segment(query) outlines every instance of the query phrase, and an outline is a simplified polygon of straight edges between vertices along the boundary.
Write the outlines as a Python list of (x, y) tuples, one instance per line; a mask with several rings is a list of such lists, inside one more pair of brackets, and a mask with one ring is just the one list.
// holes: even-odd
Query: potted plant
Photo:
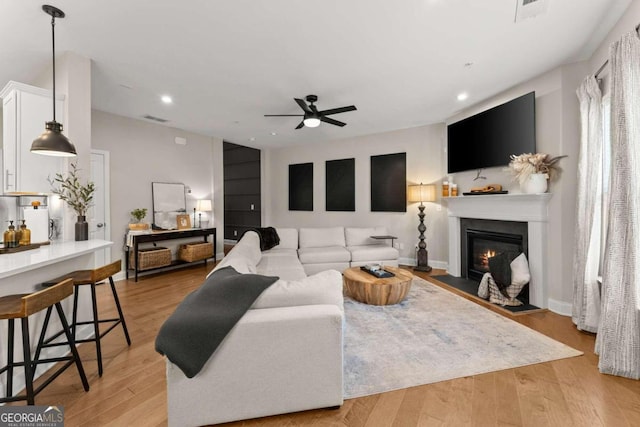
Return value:
[(93, 199), (95, 191), (95, 184), (89, 180), (86, 184), (82, 184), (78, 173), (80, 169), (78, 169), (76, 163), (71, 163), (69, 172), (66, 177), (57, 172), (53, 180), (48, 179), (51, 186), (52, 193), (58, 195), (62, 201), (66, 202), (69, 207), (74, 210), (77, 216), (77, 221), (75, 225), (75, 241), (88, 240), (88, 224), (86, 221), (86, 215), (87, 211), (93, 204)]
[(556, 163), (562, 158), (568, 156), (564, 155), (553, 157), (547, 154), (541, 153), (527, 153), (519, 155), (511, 155), (511, 160), (509, 164), (508, 170), (514, 174), (514, 179), (518, 181), (523, 192), (526, 193), (543, 193), (547, 191), (547, 181), (553, 179), (558, 172)]
[(131, 217), (133, 222), (129, 223), (129, 230), (146, 230), (149, 228), (149, 224), (140, 222), (146, 217), (147, 212), (147, 208), (136, 208), (130, 212)]

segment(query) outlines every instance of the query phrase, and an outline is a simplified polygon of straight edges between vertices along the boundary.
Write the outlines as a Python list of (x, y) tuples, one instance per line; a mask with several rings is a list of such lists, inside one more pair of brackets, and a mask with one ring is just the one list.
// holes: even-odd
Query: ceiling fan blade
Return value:
[(310, 113), (312, 112), (304, 100), (298, 98), (294, 98), (294, 99), (298, 105), (302, 108), (305, 113)]
[(266, 114), (268, 115), (264, 115), (264, 117), (286, 117), (293, 116), (298, 117), (302, 117), (305, 115), (295, 114)]
[(329, 115), (341, 113), (351, 111), (357, 110), (356, 106), (351, 105), (353, 106), (349, 106), (337, 108), (322, 111), (318, 112), (322, 115)]
[(319, 115), (318, 112), (317, 107), (314, 105), (312, 104), (308, 107), (312, 110), (313, 114), (318, 115)]
[(334, 125), (342, 127), (346, 125), (346, 123), (335, 120), (334, 119), (322, 116), (320, 118), (321, 121)]
[(299, 125), (294, 129), (298, 130), (296, 129), (302, 129), (300, 128), (304, 127), (304, 121), (301, 121)]

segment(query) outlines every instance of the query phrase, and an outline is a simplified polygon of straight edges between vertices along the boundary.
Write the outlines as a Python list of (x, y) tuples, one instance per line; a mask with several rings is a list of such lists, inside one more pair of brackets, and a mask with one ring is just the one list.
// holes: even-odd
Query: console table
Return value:
[[(125, 269), (126, 279), (129, 279), (129, 270), (133, 270), (135, 283), (138, 279), (139, 253), (138, 248), (140, 244), (196, 237), (202, 237), (204, 242), (208, 242), (208, 237), (213, 236), (212, 242), (213, 248), (213, 259), (215, 262), (216, 250), (216, 228), (193, 228), (193, 229), (162, 231), (156, 231), (148, 233), (130, 235), (126, 245)], [(147, 269), (143, 270), (146, 271), (183, 264), (187, 265), (192, 263), (186, 261), (174, 260), (169, 266), (165, 266)], [(133, 250), (135, 262), (132, 268), (129, 264), (129, 250)], [(206, 265), (208, 259), (204, 259), (204, 264)]]

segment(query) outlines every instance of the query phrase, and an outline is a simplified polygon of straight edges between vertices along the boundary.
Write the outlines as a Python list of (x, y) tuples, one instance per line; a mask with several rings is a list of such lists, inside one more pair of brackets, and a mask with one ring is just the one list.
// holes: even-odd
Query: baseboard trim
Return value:
[[(444, 269), (446, 270), (448, 266), (448, 263), (444, 261), (433, 260), (429, 260), (429, 264), (432, 268), (439, 269)], [(399, 257), (398, 261), (400, 265), (412, 266), (416, 266), (416, 260), (413, 258)]]
[(553, 312), (560, 315), (567, 316), (572, 316), (572, 304), (566, 302), (560, 301), (550, 298), (548, 300), (548, 309)]

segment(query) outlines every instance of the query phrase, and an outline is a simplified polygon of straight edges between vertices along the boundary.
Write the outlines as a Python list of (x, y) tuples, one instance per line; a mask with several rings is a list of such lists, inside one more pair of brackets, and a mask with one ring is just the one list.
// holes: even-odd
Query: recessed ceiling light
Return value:
[(468, 97), (468, 93), (464, 92), (461, 93), (457, 95), (457, 100), (459, 101), (463, 101), (467, 99)]
[(255, 137), (251, 137), (250, 139), (249, 137), (249, 141), (253, 142), (254, 141), (257, 139)]
[(273, 136), (276, 136), (278, 134), (275, 132), (271, 132), (272, 137)]
[(164, 95), (161, 98), (162, 102), (167, 104), (171, 104), (173, 101), (171, 97), (172, 96)]

